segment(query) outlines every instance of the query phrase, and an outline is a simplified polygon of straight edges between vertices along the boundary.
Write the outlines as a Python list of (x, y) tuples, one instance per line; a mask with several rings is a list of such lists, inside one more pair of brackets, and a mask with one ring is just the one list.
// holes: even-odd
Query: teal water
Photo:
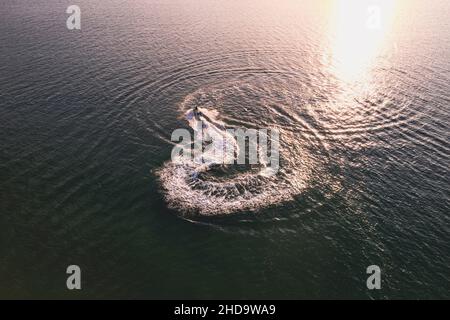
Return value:
[[(66, 27), (68, 1), (2, 0), (0, 10), (0, 298), (286, 298), (449, 298), (450, 282), (449, 110), (450, 97), (450, 3), (446, 1), (347, 1), (229, 1), (195, 0), (77, 1), (82, 13), (81, 30), (69, 31)], [(280, 131), (281, 163), (280, 173), (270, 181), (222, 172), (221, 180), (211, 174), (199, 177), (207, 186), (216, 181), (214, 191), (238, 190), (225, 200), (207, 188), (195, 188), (183, 182), (171, 166), (171, 133), (178, 128), (188, 128), (183, 113), (195, 106), (217, 110), (219, 119), (230, 126), (253, 128), (277, 127)], [(65, 270), (72, 263), (82, 267), (82, 291), (67, 291)], [(382, 290), (368, 290), (366, 269), (370, 264), (381, 267)], [(377, 4), (382, 17), (379, 28), (372, 30), (365, 25), (368, 5)]]

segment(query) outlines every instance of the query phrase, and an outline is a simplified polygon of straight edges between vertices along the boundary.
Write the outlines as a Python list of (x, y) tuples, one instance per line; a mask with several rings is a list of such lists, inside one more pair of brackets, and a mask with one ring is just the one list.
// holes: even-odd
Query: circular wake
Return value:
[[(227, 86), (203, 88), (187, 96), (180, 105), (180, 113), (193, 132), (203, 130), (212, 135), (226, 135), (226, 128), (278, 129), (279, 135), (279, 171), (267, 175), (268, 163), (260, 163), (253, 165), (223, 164), (223, 160), (206, 153), (206, 161), (172, 159), (164, 164), (162, 168), (157, 172), (168, 206), (183, 213), (207, 215), (218, 215), (241, 211), (256, 210), (291, 200), (308, 186), (313, 172), (318, 173), (321, 166), (317, 162), (311, 149), (321, 148), (321, 158), (326, 160), (326, 150), (309, 135), (301, 137), (294, 126), (290, 128), (284, 124), (279, 125), (278, 119), (269, 112), (271, 104), (277, 102), (271, 92), (259, 92), (249, 84), (232, 83)], [(201, 120), (193, 114), (195, 108), (201, 112)], [(290, 123), (297, 123), (293, 114)], [(236, 144), (233, 140), (228, 139), (227, 144)], [(262, 99), (255, 100), (256, 93)], [(325, 175), (320, 175), (320, 180), (325, 179)], [(214, 148), (221, 148), (223, 144)]]

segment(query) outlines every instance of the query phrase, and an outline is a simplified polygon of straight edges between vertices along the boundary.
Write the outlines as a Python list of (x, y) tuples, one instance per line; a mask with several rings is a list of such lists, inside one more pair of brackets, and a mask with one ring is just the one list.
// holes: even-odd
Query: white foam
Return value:
[(237, 211), (256, 209), (292, 199), (294, 192), (285, 179), (279, 179), (264, 162), (261, 166), (260, 171), (254, 172), (244, 172), (219, 178), (207, 174), (214, 165), (221, 165), (226, 171), (227, 167), (224, 163), (228, 156), (227, 152), (219, 152), (234, 148), (239, 152), (235, 137), (226, 131), (226, 124), (219, 120), (219, 111), (212, 109), (198, 108), (203, 115), (198, 119), (192, 116), (192, 109), (187, 110), (183, 115), (188, 118), (189, 125), (194, 131), (203, 130), (204, 134), (209, 135), (214, 141), (208, 150), (202, 154), (202, 162), (193, 160), (167, 161), (158, 173), (165, 193), (165, 198), (169, 206), (185, 213), (197, 213), (205, 215), (225, 214)]

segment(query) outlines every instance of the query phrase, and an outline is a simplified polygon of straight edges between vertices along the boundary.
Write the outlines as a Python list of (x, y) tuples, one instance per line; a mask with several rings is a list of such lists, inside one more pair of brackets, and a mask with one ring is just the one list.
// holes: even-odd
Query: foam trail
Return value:
[[(200, 116), (195, 116), (192, 109), (188, 109), (184, 114), (195, 134), (203, 134), (212, 141), (199, 156), (192, 159), (174, 159), (165, 163), (158, 173), (167, 203), (170, 207), (185, 213), (195, 213), (205, 215), (227, 214), (233, 212), (245, 210), (253, 210), (273, 204), (292, 199), (292, 190), (286, 179), (281, 179), (275, 175), (267, 174), (267, 162), (260, 163), (258, 171), (235, 171), (233, 162), (240, 151), (234, 135), (226, 130), (226, 124), (218, 119), (219, 113), (215, 110), (199, 108)], [(215, 175), (216, 171), (220, 171), (222, 175)]]

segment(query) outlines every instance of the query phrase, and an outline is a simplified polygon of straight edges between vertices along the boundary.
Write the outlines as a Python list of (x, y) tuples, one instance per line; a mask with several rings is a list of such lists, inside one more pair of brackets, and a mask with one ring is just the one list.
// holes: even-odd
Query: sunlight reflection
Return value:
[(338, 78), (348, 83), (352, 83), (362, 80), (367, 74), (376, 57), (383, 49), (383, 42), (391, 26), (395, 0), (337, 0), (333, 3), (332, 18), (332, 22), (330, 26), (331, 44), (331, 62), (335, 73)]

